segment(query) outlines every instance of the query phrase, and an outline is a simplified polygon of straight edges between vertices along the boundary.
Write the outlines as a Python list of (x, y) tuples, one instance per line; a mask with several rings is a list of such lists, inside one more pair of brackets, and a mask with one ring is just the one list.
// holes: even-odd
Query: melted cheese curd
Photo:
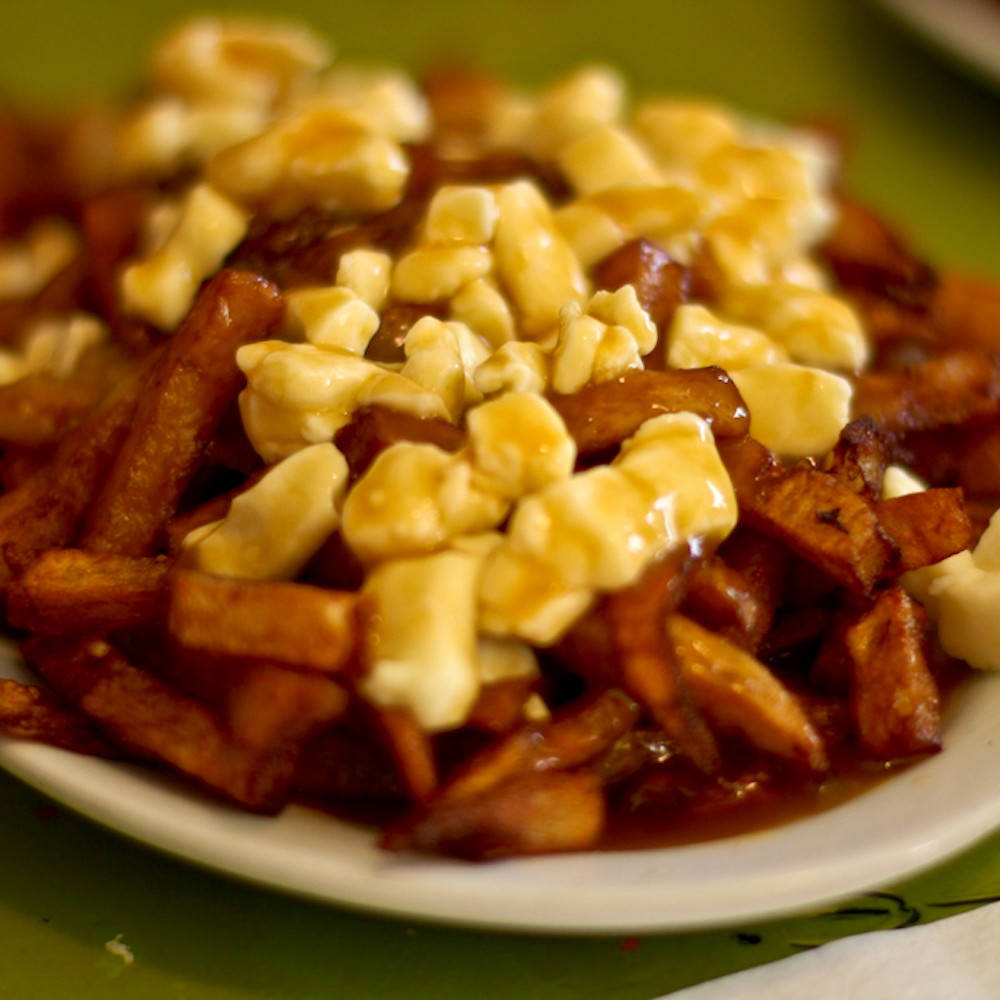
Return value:
[[(639, 368), (654, 348), (670, 368), (720, 365), (731, 373), (750, 410), (752, 435), (788, 459), (819, 455), (833, 446), (849, 415), (852, 386), (844, 376), (867, 363), (868, 340), (850, 306), (832, 294), (811, 252), (833, 223), (833, 152), (814, 135), (745, 119), (722, 106), (686, 99), (629, 100), (620, 75), (589, 65), (536, 93), (502, 92), (491, 102), (477, 151), (516, 151), (556, 167), (570, 194), (556, 204), (533, 179), (441, 186), (430, 198), (412, 244), (394, 257), (373, 246), (345, 252), (326, 284), (289, 290), (283, 334), (239, 349), (237, 361), (247, 380), (239, 403), (248, 439), (271, 469), (219, 520), (186, 538), (184, 560), (208, 572), (260, 579), (290, 579), (336, 530), (367, 571), (363, 587), (378, 603), (363, 694), (379, 706), (404, 706), (430, 732), (461, 726), (484, 683), (537, 672), (533, 648), (549, 646), (603, 593), (628, 586), (660, 555), (696, 536), (720, 541), (737, 523), (735, 495), (707, 424), (690, 412), (657, 416), (641, 426), (611, 463), (575, 473), (576, 446), (545, 393), (570, 393)], [(190, 187), (151, 212), (144, 251), (123, 272), (120, 291), (126, 310), (170, 334), (190, 308), (199, 285), (243, 239), (255, 213), (286, 220), (309, 208), (360, 221), (401, 203), (410, 173), (408, 145), (430, 139), (435, 124), (420, 88), (398, 71), (333, 65), (327, 44), (301, 27), (202, 18), (184, 25), (160, 45), (153, 60), (151, 96), (120, 124), (116, 160), (123, 179), (190, 175)], [(636, 237), (652, 241), (683, 265), (707, 251), (720, 274), (717, 305), (686, 302), (660, 334), (630, 284), (611, 292), (593, 287), (592, 266)], [(398, 443), (385, 450), (353, 484), (332, 438), (360, 408), (373, 404), (462, 426), (468, 441), (457, 454), (424, 443)], [(402, 362), (388, 364), (365, 356), (390, 304), (427, 308), (405, 335)], [(38, 251), (34, 244), (7, 254), (9, 281), (22, 281)]]

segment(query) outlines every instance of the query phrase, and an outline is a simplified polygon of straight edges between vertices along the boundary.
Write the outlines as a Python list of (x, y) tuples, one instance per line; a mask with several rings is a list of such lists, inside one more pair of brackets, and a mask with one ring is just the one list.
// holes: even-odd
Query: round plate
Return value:
[[(705, 928), (789, 914), (898, 880), (965, 847), (1000, 824), (1000, 800), (992, 778), (1000, 764), (1000, 746), (993, 740), (1000, 711), (1000, 675), (983, 675), (968, 682), (950, 705), (945, 732), (946, 750), (830, 811), (767, 830), (691, 846), (628, 852), (595, 852), (477, 864), (380, 852), (370, 831), (294, 806), (275, 818), (244, 814), (149, 770), (18, 741), (0, 739), (0, 765), (61, 803), (110, 828), (189, 861), (246, 880), (331, 903), (402, 916), (474, 926), (547, 932), (624, 932)], [(28, 675), (9, 646), (3, 647), (0, 674), (24, 680)]]
[(927, 39), (976, 71), (995, 85), (1000, 86), (1000, 4), (993, 0), (881, 0), (883, 6)]

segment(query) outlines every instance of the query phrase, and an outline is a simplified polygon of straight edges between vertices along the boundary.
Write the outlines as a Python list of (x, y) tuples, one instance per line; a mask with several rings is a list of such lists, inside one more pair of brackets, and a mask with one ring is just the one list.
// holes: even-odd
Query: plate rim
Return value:
[[(276, 818), (245, 813), (194, 789), (173, 777), (139, 765), (85, 757), (51, 747), (0, 737), (0, 767), (57, 802), (114, 833), (196, 867), (246, 883), (325, 904), (393, 918), (481, 930), (559, 935), (599, 935), (717, 929), (809, 912), (914, 875), (973, 845), (1000, 825), (1000, 797), (985, 797), (959, 817), (941, 815), (928, 827), (868, 850), (854, 849), (818, 874), (799, 861), (799, 868), (740, 871), (739, 857), (768, 856), (770, 841), (778, 852), (806, 830), (816, 840), (818, 826), (837, 814), (848, 830), (863, 825), (872, 804), (890, 809), (912, 789), (948, 780), (948, 772), (965, 766), (946, 750), (838, 806), (773, 828), (700, 844), (635, 851), (604, 851), (478, 863), (378, 852), (373, 832), (305, 807), (291, 806)], [(670, 904), (657, 906), (659, 895), (672, 891), (664, 873), (707, 862), (733, 864), (734, 882), (723, 901), (682, 912)], [(1000, 673), (973, 678), (956, 694), (958, 714), (977, 717), (986, 757), (1000, 760), (1000, 743), (994, 748), (980, 705), (986, 700), (1000, 712)], [(0, 676), (31, 679), (11, 645), (0, 638)], [(549, 898), (554, 889), (587, 886), (562, 904)], [(682, 887), (681, 898), (697, 899), (697, 887), (674, 881), (673, 892)], [(623, 872), (633, 880), (622, 886), (609, 881), (608, 873)], [(318, 871), (302, 865), (303, 845)], [(170, 812), (156, 812), (156, 805), (170, 805)]]

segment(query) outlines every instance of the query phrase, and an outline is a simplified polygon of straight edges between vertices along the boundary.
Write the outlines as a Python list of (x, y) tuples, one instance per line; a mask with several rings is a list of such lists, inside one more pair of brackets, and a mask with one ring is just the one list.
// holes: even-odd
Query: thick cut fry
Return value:
[(352, 666), (360, 646), (359, 639), (366, 625), (369, 605), (361, 595), (293, 583), (226, 579), (188, 570), (178, 570), (171, 576), (167, 612), (168, 631), (181, 646), (229, 656), (247, 656), (278, 661), (302, 669), (334, 674)]
[(754, 747), (791, 760), (816, 772), (825, 772), (829, 767), (822, 742), (796, 698), (763, 664), (719, 635), (710, 632), (681, 615), (672, 615), (667, 620), (667, 634), (680, 667), (681, 674), (699, 709), (718, 727), (738, 730)]
[[(284, 741), (306, 740), (345, 714), (349, 703), (346, 691), (330, 678), (288, 670), (285, 666), (258, 659), (218, 657), (164, 643), (164, 648), (151, 667), (173, 687), (217, 710), (235, 736), (246, 743), (260, 747), (275, 746)], [(148, 633), (129, 643), (122, 640), (122, 653), (132, 659), (131, 648), (145, 652), (151, 642), (163, 640), (158, 633)]]
[(248, 341), (265, 338), (282, 316), (282, 300), (275, 286), (253, 275), (234, 271), (222, 271), (201, 291), (190, 314), (168, 344), (139, 403), (131, 430), (90, 512), (81, 545), (90, 550), (136, 556), (150, 553), (195, 471), (204, 448), (240, 388), (242, 376), (235, 362), (236, 349)]
[(81, 640), (71, 645), (32, 640), (23, 647), (26, 658), (52, 685), (70, 697), (85, 714), (94, 720), (119, 744), (133, 754), (162, 761), (222, 795), (250, 809), (274, 813), (286, 802), (294, 771), (296, 747), (293, 743), (262, 749), (236, 739), (210, 709), (128, 662), (120, 653), (101, 640)]
[(873, 500), (880, 495), (884, 474), (890, 460), (890, 443), (886, 435), (878, 429), (870, 418), (861, 418), (848, 423), (841, 432), (837, 444), (827, 457), (824, 469), (853, 491)]
[(753, 596), (753, 613), (745, 620), (746, 628), (744, 643), (747, 648), (755, 651), (771, 628), (783, 594), (785, 575), (789, 560), (788, 550), (775, 540), (743, 525), (738, 525), (720, 547), (718, 553), (727, 565), (740, 575)]
[(560, 851), (582, 850), (595, 846), (604, 827), (605, 807), (600, 781), (588, 772), (562, 773), (527, 773), (467, 797), (438, 799), (415, 816), (387, 830), (382, 843), (389, 850), (437, 851), (477, 860)]
[(866, 372), (856, 376), (852, 411), (857, 416), (870, 416), (881, 429), (892, 433), (943, 428), (997, 415), (1000, 411), (1000, 360), (984, 352), (966, 349), (949, 351), (901, 371)]
[(618, 445), (636, 431), (644, 421), (659, 414), (684, 411), (692, 412), (708, 421), (716, 437), (730, 437), (745, 434), (749, 426), (749, 413), (734, 383), (721, 368), (660, 371), (636, 370), (617, 379), (588, 386), (576, 393), (550, 396), (550, 401), (562, 417), (581, 454), (600, 452)]
[(637, 583), (605, 598), (601, 610), (610, 628), (623, 687), (637, 700), (684, 754), (702, 771), (710, 773), (718, 768), (720, 760), (718, 748), (710, 731), (689, 696), (664, 631), (665, 617), (677, 608), (683, 596), (689, 559), (688, 550), (682, 550), (666, 556), (648, 570)]
[[(629, 283), (634, 287), (638, 300), (656, 325), (662, 337), (672, 321), (677, 306), (688, 300), (691, 280), (690, 270), (673, 260), (664, 250), (644, 239), (637, 239), (627, 243), (600, 262), (595, 271), (596, 283), (602, 288), (615, 290)], [(648, 356), (654, 367), (662, 367), (664, 363), (663, 350), (658, 346)]]
[(821, 251), (844, 288), (859, 288), (874, 292), (906, 305), (925, 305), (934, 292), (937, 280), (933, 270), (913, 253), (904, 237), (868, 208), (856, 201), (841, 196), (836, 225)]
[(153, 191), (138, 187), (125, 187), (94, 195), (83, 203), (80, 214), (80, 222), (85, 245), (88, 271), (88, 291), (109, 323), (113, 335), (130, 353), (139, 354), (148, 349), (155, 336), (144, 322), (123, 312), (118, 294), (118, 278), (121, 266), (138, 251), (143, 222), (155, 195)]
[(934, 489), (875, 502), (875, 512), (881, 526), (895, 544), (899, 553), (897, 566), (901, 573), (937, 562), (968, 547), (972, 540), (972, 526), (964, 505), (961, 489)]
[(394, 763), (402, 784), (409, 798), (416, 802), (426, 801), (438, 785), (437, 767), (429, 734), (421, 728), (412, 712), (404, 708), (372, 709), (375, 719), (375, 724)]
[(5, 584), (14, 572), (20, 571), (42, 550), (66, 545), (73, 541), (85, 511), (128, 431), (139, 392), (138, 378), (134, 378), (122, 391), (84, 421), (62, 441), (50, 462), (20, 486), (0, 497), (0, 584)]
[(944, 343), (951, 345), (976, 347), (995, 353), (1000, 352), (1000, 286), (979, 279), (947, 272), (942, 277), (935, 292), (930, 309), (934, 323)]
[(41, 688), (7, 679), (0, 679), (0, 735), (14, 738), (32, 740), (91, 756), (118, 758), (122, 753), (103, 737), (93, 723), (84, 716), (60, 703)]
[(749, 649), (755, 648), (754, 644), (768, 629), (764, 621), (765, 617), (773, 617), (774, 609), (761, 601), (750, 581), (720, 558), (710, 558), (699, 563), (692, 569), (681, 610), (701, 624)]
[(940, 705), (937, 686), (927, 664), (923, 648), (923, 610), (897, 585), (882, 592), (873, 606), (847, 629), (845, 637), (851, 665), (851, 708), (859, 743), (874, 757), (885, 760), (938, 750), (941, 742)]
[(525, 726), (483, 750), (459, 768), (443, 787), (440, 794), (444, 798), (462, 798), (478, 794), (520, 775), (534, 772), (567, 770), (582, 765), (606, 752), (618, 738), (630, 729), (638, 719), (638, 706), (620, 690), (610, 689), (593, 698), (588, 698), (572, 706), (547, 723)]
[(475, 702), (470, 710), (465, 723), (468, 727), (496, 734), (508, 733), (523, 719), (525, 702), (537, 685), (537, 678), (530, 676), (524, 676), (495, 681), (482, 686)]
[(7, 617), (10, 624), (40, 635), (105, 632), (134, 626), (155, 620), (162, 612), (169, 562), (163, 558), (133, 558), (68, 549), (54, 549), (43, 553), (7, 590)]
[(357, 478), (364, 472), (379, 453), (394, 443), (405, 441), (431, 444), (450, 452), (458, 451), (466, 441), (464, 432), (441, 418), (421, 418), (380, 406), (374, 405), (360, 409), (349, 423), (334, 435), (334, 442), (346, 458), (352, 477)]
[(760, 446), (748, 440), (728, 447), (723, 443), (720, 452), (732, 478), (741, 512), (747, 524), (774, 537), (847, 588), (857, 593), (868, 594), (897, 556), (895, 547), (882, 530), (871, 503), (831, 475), (804, 464), (787, 471), (778, 469)]
[(32, 375), (0, 388), (0, 442), (26, 446), (41, 446), (58, 442), (101, 397), (105, 387), (98, 381), (40, 375)]

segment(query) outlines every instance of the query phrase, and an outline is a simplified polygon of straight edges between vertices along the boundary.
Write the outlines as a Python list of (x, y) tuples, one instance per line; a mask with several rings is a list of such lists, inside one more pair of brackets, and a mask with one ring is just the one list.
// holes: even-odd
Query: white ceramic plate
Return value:
[(994, 84), (1000, 86), (1000, 4), (990, 0), (881, 0), (882, 5), (926, 38), (975, 70)]
[[(589, 853), (479, 864), (380, 853), (369, 832), (306, 809), (290, 808), (276, 819), (243, 814), (140, 767), (88, 758), (40, 745), (0, 739), (0, 765), (67, 806), (119, 832), (190, 861), (262, 885), (337, 904), (402, 916), (473, 926), (553, 932), (614, 932), (691, 929), (734, 924), (805, 910), (894, 881), (941, 860), (1000, 825), (1000, 799), (994, 778), (1000, 765), (1000, 744), (994, 739), (1000, 714), (1000, 674), (974, 678), (957, 696), (946, 719), (946, 751), (828, 812), (765, 831), (698, 845), (644, 851)], [(27, 678), (15, 654), (7, 644), (0, 648), (0, 675)]]

